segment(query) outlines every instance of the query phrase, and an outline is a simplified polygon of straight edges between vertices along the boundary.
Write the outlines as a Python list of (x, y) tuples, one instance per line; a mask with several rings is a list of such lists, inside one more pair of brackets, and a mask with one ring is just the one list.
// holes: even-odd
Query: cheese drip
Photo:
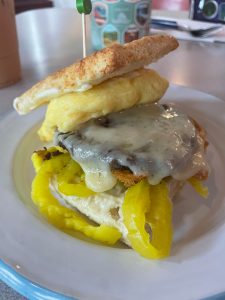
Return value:
[(204, 142), (197, 132), (195, 127), (189, 118), (183, 113), (173, 106), (154, 104), (148, 104), (134, 107), (117, 113), (112, 113), (104, 117), (90, 120), (81, 127), (78, 131), (66, 133), (56, 133), (56, 142), (67, 149), (75, 161), (81, 165), (86, 175), (85, 179), (88, 187), (97, 192), (103, 192), (112, 188), (116, 185), (116, 180), (111, 173), (111, 169), (120, 168), (125, 168), (130, 170), (136, 175), (143, 175), (147, 177), (150, 184), (154, 185), (159, 183), (164, 178), (170, 176), (178, 180), (185, 180), (207, 167), (206, 161), (204, 157)]

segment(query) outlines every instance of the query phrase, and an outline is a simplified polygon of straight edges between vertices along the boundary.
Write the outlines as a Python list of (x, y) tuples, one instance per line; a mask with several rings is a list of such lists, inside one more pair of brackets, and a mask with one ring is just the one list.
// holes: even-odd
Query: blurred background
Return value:
[[(50, 7), (75, 7), (75, 0), (15, 0), (15, 7), (16, 13), (19, 13), (27, 10), (43, 8)], [(188, 10), (189, 8), (189, 0), (152, 0), (152, 8), (155, 9), (176, 10)]]

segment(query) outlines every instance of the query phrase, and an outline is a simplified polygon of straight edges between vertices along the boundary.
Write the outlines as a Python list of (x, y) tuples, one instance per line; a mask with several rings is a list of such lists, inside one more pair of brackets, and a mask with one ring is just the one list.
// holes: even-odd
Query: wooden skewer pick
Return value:
[(87, 52), (86, 41), (86, 15), (91, 13), (92, 7), (91, 0), (76, 0), (76, 7), (78, 11), (82, 16), (82, 30), (83, 48), (83, 58), (86, 57)]
[(86, 18), (84, 13), (82, 13), (82, 32), (83, 48), (83, 58), (85, 58), (87, 54), (86, 45)]

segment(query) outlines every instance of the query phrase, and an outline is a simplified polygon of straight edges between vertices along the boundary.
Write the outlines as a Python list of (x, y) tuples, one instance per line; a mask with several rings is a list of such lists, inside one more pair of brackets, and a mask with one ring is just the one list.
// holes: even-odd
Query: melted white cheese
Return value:
[[(49, 88), (51, 89), (44, 90), (36, 94), (37, 99), (40, 99), (48, 97), (52, 97), (59, 94), (60, 93), (60, 89), (56, 88)], [(92, 88), (92, 87), (93, 86), (88, 83), (83, 83), (85, 84), (81, 84), (79, 87), (75, 88), (64, 89), (63, 92), (64, 93), (79, 92), (83, 92)]]
[(68, 149), (71, 155), (82, 167), (86, 175), (86, 183), (89, 188), (101, 193), (110, 189), (117, 183), (110, 170), (123, 167), (128, 168), (137, 176), (142, 175), (148, 177), (149, 183), (153, 185), (157, 184), (164, 178), (170, 176), (178, 180), (185, 180), (197, 173), (200, 170), (207, 167), (206, 161), (204, 155), (204, 144), (191, 120), (183, 113), (173, 106), (154, 104), (149, 104), (131, 108), (118, 113), (112, 113), (105, 117), (91, 120), (86, 123), (77, 131), (73, 133), (58, 133), (57, 138), (58, 142)]
[(81, 84), (78, 88), (74, 89), (75, 92), (83, 92), (88, 90), (92, 88), (93, 86), (91, 84), (87, 83), (85, 83)]
[(82, 168), (85, 173), (85, 180), (87, 187), (94, 191), (95, 192), (103, 192), (109, 190), (110, 190), (115, 186), (117, 181), (115, 177), (111, 174), (111, 171), (109, 165), (99, 161), (97, 162), (90, 162), (86, 163), (84, 162), (80, 163), (80, 164)]
[(36, 97), (37, 99), (41, 99), (47, 97), (51, 97), (57, 95), (58, 95), (59, 91), (59, 89), (57, 88), (52, 88), (50, 89), (49, 89), (42, 91), (38, 93), (37, 93)]

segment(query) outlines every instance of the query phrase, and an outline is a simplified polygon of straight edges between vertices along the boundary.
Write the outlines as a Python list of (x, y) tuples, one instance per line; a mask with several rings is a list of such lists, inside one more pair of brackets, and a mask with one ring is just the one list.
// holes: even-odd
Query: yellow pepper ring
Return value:
[[(38, 168), (36, 164), (37, 174), (33, 181), (32, 186), (32, 191), (31, 195), (34, 202), (39, 208), (40, 212), (53, 224), (62, 230), (71, 229), (79, 231), (95, 240), (108, 244), (115, 244), (121, 237), (121, 233), (115, 228), (106, 225), (94, 226), (88, 222), (86, 218), (77, 212), (62, 206), (58, 202), (53, 196), (50, 191), (49, 187), (49, 183), (52, 176), (60, 173), (66, 165), (70, 162), (70, 158), (69, 154), (62, 154), (47, 160), (38, 161)], [(34, 164), (38, 154), (36, 152), (32, 157)]]
[[(172, 222), (171, 218), (172, 214), (172, 205), (168, 197), (168, 191), (165, 183), (163, 183), (155, 189), (155, 187), (150, 187), (147, 180), (143, 180), (131, 187), (130, 187), (126, 193), (122, 208), (124, 223), (128, 231), (128, 235), (127, 237), (130, 242), (133, 249), (146, 258), (157, 259), (165, 257), (169, 255), (172, 239)], [(145, 231), (146, 223), (150, 225), (152, 233), (151, 240), (149, 234)], [(153, 197), (150, 197), (151, 193)]]
[(81, 168), (78, 163), (71, 159), (69, 163), (67, 165), (56, 177), (57, 182), (59, 191), (63, 194), (67, 196), (71, 196), (69, 195), (80, 197), (88, 197), (97, 193), (87, 188), (84, 181), (82, 183), (82, 181), (78, 183), (73, 183), (77, 176), (79, 180), (79, 181), (83, 174), (83, 172)]
[(191, 177), (188, 181), (192, 186), (194, 189), (201, 197), (206, 198), (208, 197), (209, 191), (208, 193), (208, 188), (203, 185), (202, 182), (194, 177)]
[[(33, 154), (32, 159), (37, 174), (32, 185), (32, 198), (34, 202), (39, 208), (40, 212), (47, 217), (50, 222), (63, 230), (70, 229), (79, 231), (95, 240), (108, 244), (113, 244), (121, 238), (121, 234), (117, 229), (105, 225), (95, 226), (89, 223), (87, 219), (79, 213), (60, 205), (50, 192), (49, 183), (53, 176), (56, 178), (60, 192), (66, 195), (71, 195), (79, 197), (86, 197), (96, 194), (87, 188), (84, 182), (84, 173), (78, 164), (70, 158), (68, 152), (59, 147), (52, 147), (52, 148), (39, 151)], [(127, 237), (133, 249), (146, 258), (157, 259), (165, 257), (169, 255), (172, 241), (172, 204), (169, 198), (167, 184), (163, 181), (159, 184), (155, 186), (150, 186), (146, 180), (142, 181), (128, 189), (122, 206), (123, 220), (128, 232)], [(198, 193), (205, 198), (208, 195), (208, 191), (199, 180), (192, 178), (188, 181)]]

